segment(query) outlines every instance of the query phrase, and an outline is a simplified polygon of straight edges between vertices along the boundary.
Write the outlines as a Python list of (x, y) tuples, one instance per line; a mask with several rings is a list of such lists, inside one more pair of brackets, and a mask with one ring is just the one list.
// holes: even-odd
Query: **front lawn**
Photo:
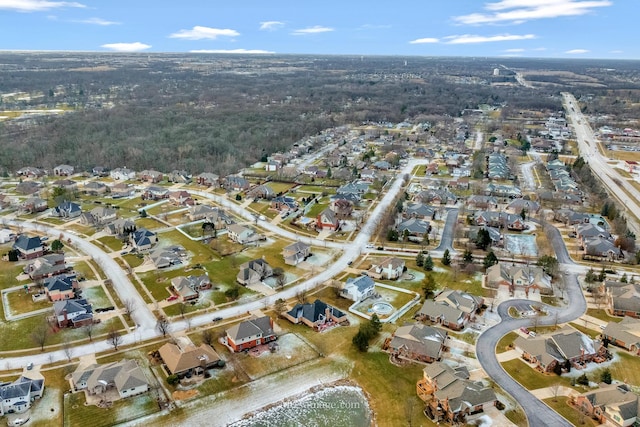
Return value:
[(621, 317), (614, 317), (609, 315), (604, 309), (600, 309), (588, 308), (586, 314), (606, 322), (621, 322), (623, 318)]
[(511, 376), (524, 387), (529, 390), (531, 390), (553, 386), (557, 384), (560, 384), (567, 387), (571, 387), (571, 380), (567, 377), (563, 377), (553, 374), (544, 374), (539, 372), (532, 368), (525, 362), (519, 358), (517, 358), (502, 363), (502, 366), (507, 372)]
[(548, 398), (543, 400), (545, 403), (575, 426), (579, 425), (589, 427), (594, 427), (600, 425), (596, 421), (585, 415), (575, 408), (568, 404), (568, 397), (563, 396), (559, 396), (556, 398)]

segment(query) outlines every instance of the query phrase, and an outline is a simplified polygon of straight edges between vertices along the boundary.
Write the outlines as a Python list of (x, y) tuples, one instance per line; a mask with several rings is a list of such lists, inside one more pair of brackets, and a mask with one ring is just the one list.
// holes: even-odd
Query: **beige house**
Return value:
[(395, 332), (389, 342), (385, 344), (388, 352), (397, 357), (429, 363), (440, 360), (445, 347), (445, 341), (448, 335), (446, 331), (440, 328), (433, 327), (417, 323), (419, 324), (411, 324), (399, 327)]
[(214, 367), (220, 366), (221, 358), (212, 347), (204, 343), (197, 347), (192, 344), (187, 345), (184, 349), (173, 343), (165, 343), (158, 351), (169, 373), (182, 377), (193, 374), (198, 375), (203, 374), (205, 370)]
[(625, 384), (613, 384), (602, 386), (595, 390), (578, 395), (575, 399), (574, 404), (578, 410), (603, 424), (625, 427), (633, 425), (638, 421), (640, 404), (639, 396), (635, 393)]
[[(114, 362), (103, 365), (93, 364), (85, 368), (79, 369), (74, 372), (71, 379), (74, 391), (85, 390), (88, 395), (98, 395), (106, 393), (110, 390), (115, 390), (120, 398), (125, 398), (143, 393), (149, 390), (149, 383), (144, 373), (134, 360), (123, 359), (119, 362)], [(114, 394), (110, 394), (111, 399)]]
[(403, 274), (405, 266), (405, 261), (399, 258), (390, 256), (380, 260), (373, 261), (371, 267), (366, 274), (376, 279), (396, 280)]

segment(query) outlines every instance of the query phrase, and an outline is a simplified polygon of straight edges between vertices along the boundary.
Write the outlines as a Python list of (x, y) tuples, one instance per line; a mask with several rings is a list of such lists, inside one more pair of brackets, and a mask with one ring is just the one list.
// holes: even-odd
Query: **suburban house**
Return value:
[(164, 176), (161, 172), (153, 170), (143, 170), (137, 174), (138, 179), (141, 181), (151, 183), (158, 183), (162, 181)]
[(231, 224), (227, 226), (227, 231), (229, 239), (237, 243), (244, 245), (254, 243), (266, 238), (251, 228), (243, 225), (237, 224)]
[(21, 204), (20, 208), (24, 211), (29, 213), (33, 213), (42, 212), (48, 209), (48, 204), (47, 200), (37, 197), (29, 197)]
[(626, 316), (634, 318), (640, 318), (640, 284), (619, 282), (617, 281), (605, 281), (600, 287), (600, 291), (606, 295), (607, 309), (612, 316)]
[(108, 188), (104, 183), (97, 181), (90, 181), (83, 186), (84, 193), (93, 196), (98, 196), (103, 194), (107, 192)]
[(268, 316), (264, 316), (243, 321), (233, 326), (225, 331), (226, 344), (235, 352), (239, 352), (245, 350), (273, 341), (277, 339), (273, 326), (273, 320)]
[(470, 381), (468, 369), (464, 366), (453, 368), (442, 362), (435, 362), (423, 368), (423, 378), (417, 382), (416, 387), (418, 397), (427, 404), (424, 411), (429, 418), (437, 423), (443, 422), (453, 424), (467, 425), (469, 416), (483, 413), (485, 406), (495, 406), (497, 398), (492, 388), (479, 381)]
[(38, 280), (65, 272), (68, 269), (65, 263), (65, 257), (64, 253), (52, 253), (36, 259), (25, 266), (23, 270), (33, 280)]
[(421, 238), (426, 235), (430, 232), (432, 228), (429, 222), (425, 220), (419, 219), (415, 217), (411, 217), (401, 222), (397, 227), (397, 230), (401, 239), (405, 235), (412, 237)]
[(78, 217), (82, 214), (82, 210), (80, 205), (74, 202), (64, 201), (51, 210), (51, 215), (55, 217), (66, 218), (70, 219)]
[(614, 242), (608, 239), (600, 237), (596, 237), (587, 241), (584, 245), (584, 251), (585, 257), (595, 257), (608, 259), (613, 261), (625, 258), (624, 257), (624, 253), (619, 247), (615, 246)]
[(311, 255), (311, 245), (298, 241), (289, 245), (284, 248), (282, 253), (284, 260), (287, 265), (297, 265), (302, 262)]
[(316, 220), (316, 228), (321, 231), (324, 230), (336, 231), (340, 228), (340, 223), (335, 212), (329, 208), (327, 208), (317, 215)]
[(368, 275), (377, 279), (396, 280), (402, 276), (405, 268), (405, 261), (396, 257), (391, 256), (380, 260), (373, 261), (371, 268), (367, 272)]
[(229, 175), (223, 179), (223, 187), (228, 191), (245, 191), (249, 189), (251, 185), (249, 181), (245, 178), (241, 176), (233, 175)]
[(527, 200), (523, 198), (514, 199), (507, 205), (505, 210), (509, 213), (519, 215), (524, 209), (526, 217), (528, 217), (532, 214), (538, 213), (540, 209), (540, 204), (535, 201)]
[(606, 360), (606, 350), (599, 341), (594, 340), (581, 332), (567, 326), (556, 332), (535, 337), (524, 337), (520, 336), (515, 340), (514, 345), (524, 360), (535, 365), (536, 369), (546, 373), (553, 372), (557, 369), (556, 365), (560, 365), (562, 370), (568, 363), (571, 367), (582, 369), (587, 362), (602, 362)]
[(488, 226), (469, 226), (466, 236), (469, 240), (473, 242), (477, 241), (478, 234), (481, 230), (485, 230), (489, 233), (490, 245), (496, 247), (502, 247), (504, 244), (504, 237), (499, 228)]
[(141, 196), (143, 200), (160, 200), (165, 199), (169, 197), (169, 189), (167, 188), (155, 185), (151, 185), (146, 188)]
[(115, 184), (110, 187), (110, 193), (112, 198), (115, 199), (131, 197), (135, 194), (135, 187), (132, 185), (125, 182), (121, 182), (116, 184)]
[(457, 197), (451, 191), (441, 188), (436, 189), (430, 189), (422, 191), (414, 196), (414, 201), (416, 202), (428, 204), (431, 203), (438, 203), (442, 205), (451, 204), (455, 204), (457, 201)]
[(117, 212), (114, 208), (101, 206), (94, 208), (89, 212), (93, 220), (93, 224), (103, 225), (115, 220), (116, 220), (117, 216)]
[(154, 243), (158, 241), (156, 233), (155, 233), (144, 228), (140, 228), (130, 234), (131, 245), (139, 251), (149, 250)]
[(186, 171), (184, 170), (172, 170), (171, 172), (167, 174), (167, 181), (174, 183), (182, 183), (186, 184), (190, 183), (192, 179), (192, 175)]
[(568, 225), (584, 224), (590, 222), (591, 215), (586, 213), (579, 212), (569, 209), (560, 209), (554, 212), (554, 220), (564, 223)]
[(603, 340), (607, 340), (612, 344), (621, 347), (634, 354), (640, 355), (640, 319), (625, 316), (620, 322), (610, 322), (607, 324), (602, 332)]
[(448, 335), (446, 330), (417, 323), (399, 327), (385, 345), (387, 351), (396, 357), (423, 362), (431, 363), (440, 359), (445, 348), (445, 341)]
[(506, 228), (509, 230), (519, 231), (526, 230), (528, 226), (520, 215), (506, 213), (493, 211), (481, 211), (475, 214), (474, 221), (475, 225), (499, 228)]
[(184, 190), (177, 191), (173, 191), (169, 193), (169, 199), (172, 204), (178, 206), (193, 206), (195, 203), (189, 192)]
[(254, 187), (247, 191), (246, 197), (250, 198), (259, 199), (264, 199), (269, 200), (276, 196), (276, 195), (272, 188), (267, 184), (262, 184)]
[(158, 352), (166, 367), (170, 374), (176, 375), (180, 378), (194, 374), (197, 375), (203, 374), (205, 370), (215, 367), (222, 366), (220, 357), (211, 346), (204, 343), (197, 347), (192, 344), (187, 345), (183, 348), (173, 343), (168, 342), (159, 348)]
[(586, 244), (589, 240), (597, 238), (603, 238), (608, 240), (612, 240), (612, 236), (610, 232), (605, 229), (604, 227), (590, 223), (581, 223), (574, 226), (576, 235), (576, 237), (580, 239), (582, 245)]
[[(144, 373), (135, 360), (129, 359), (123, 359), (123, 360), (102, 365), (94, 364), (77, 369), (72, 375), (71, 380), (74, 392), (85, 390), (88, 395), (102, 395), (114, 389), (120, 399), (144, 393), (149, 390), (149, 383)], [(109, 398), (115, 395), (110, 393)]]
[(299, 204), (295, 200), (295, 199), (289, 196), (277, 196), (271, 200), (270, 208), (275, 210), (279, 212), (291, 212), (295, 211), (299, 208)]
[(124, 218), (119, 218), (107, 224), (105, 228), (107, 232), (111, 235), (118, 236), (123, 236), (127, 234), (135, 232), (137, 228), (134, 221), (130, 219)]
[(20, 258), (27, 259), (33, 259), (42, 256), (44, 253), (44, 246), (40, 237), (37, 236), (33, 237), (29, 237), (24, 234), (20, 234), (16, 239), (13, 245), (13, 249), (18, 250)]
[(484, 195), (471, 195), (467, 200), (467, 207), (471, 209), (489, 210), (493, 210), (498, 208), (499, 203), (496, 197)]
[(347, 320), (347, 315), (341, 311), (325, 303), (318, 299), (312, 303), (296, 304), (291, 310), (281, 315), (286, 319), (295, 324), (303, 323), (309, 327), (319, 331), (334, 325), (339, 324)]
[(84, 299), (71, 299), (71, 300), (54, 301), (54, 312), (57, 323), (60, 328), (69, 327), (78, 327), (93, 323), (93, 317), (91, 305)]
[(39, 182), (31, 181), (24, 181), (18, 183), (15, 188), (15, 192), (19, 194), (26, 195), (31, 195), (35, 193), (39, 192), (43, 185)]
[(0, 416), (12, 413), (22, 413), (28, 410), (34, 401), (42, 397), (44, 389), (44, 379), (32, 379), (27, 376), (29, 374), (22, 374), (19, 378), (12, 382), (0, 382)]
[(209, 187), (213, 186), (214, 187), (218, 187), (219, 185), (219, 176), (215, 174), (206, 172), (202, 173), (196, 177), (196, 183), (200, 185), (203, 185)]
[(27, 166), (29, 167), (24, 167), (16, 171), (16, 176), (19, 176), (31, 178), (37, 178), (45, 175), (46, 174), (44, 170), (38, 168)]
[(190, 301), (198, 299), (199, 295), (199, 291), (203, 290), (210, 289), (212, 285), (207, 274), (206, 273), (198, 276), (193, 275), (185, 277), (181, 276), (176, 277), (171, 280), (172, 290), (180, 297), (181, 301)]
[(74, 174), (74, 167), (69, 165), (65, 165), (63, 164), (55, 167), (54, 166), (53, 172), (55, 176), (70, 176)]
[(340, 296), (353, 301), (358, 302), (363, 300), (374, 294), (375, 290), (375, 283), (372, 278), (367, 275), (362, 275), (355, 278), (348, 278), (344, 286), (340, 292)]
[(247, 286), (259, 283), (264, 279), (273, 275), (273, 270), (269, 264), (265, 260), (258, 258), (241, 264), (236, 279), (241, 285)]
[(500, 286), (507, 286), (512, 293), (517, 289), (522, 289), (527, 293), (534, 290), (538, 290), (542, 295), (549, 295), (553, 293), (551, 282), (551, 277), (545, 273), (541, 267), (531, 265), (511, 264), (504, 262), (500, 262), (488, 268), (484, 277), (485, 285), (496, 290)]
[(431, 206), (421, 203), (410, 203), (405, 206), (405, 208), (403, 212), (403, 216), (406, 217), (415, 218), (423, 220), (434, 220), (436, 215), (436, 210)]
[(352, 214), (354, 205), (352, 201), (340, 198), (332, 199), (330, 203), (330, 209), (335, 212), (337, 219), (345, 219), (349, 218)]
[(43, 287), (44, 285), (45, 292), (50, 301), (60, 301), (74, 298), (75, 294), (75, 290), (78, 286), (75, 273), (72, 275), (63, 274), (54, 276), (44, 280)]
[(125, 167), (123, 168), (117, 168), (110, 171), (109, 174), (110, 177), (115, 180), (124, 180), (122, 181), (135, 179), (136, 175), (136, 172), (132, 170)]
[(110, 170), (108, 168), (101, 166), (96, 166), (94, 167), (93, 167), (91, 172), (93, 176), (104, 177), (110, 176), (109, 175)]
[(475, 296), (465, 292), (445, 288), (442, 292), (435, 296), (433, 300), (426, 300), (420, 310), (416, 313), (415, 317), (420, 320), (428, 320), (432, 322), (437, 323), (454, 330), (461, 330), (472, 319), (474, 315), (482, 306), (484, 302), (483, 298)]
[(208, 223), (213, 224), (215, 229), (218, 230), (223, 229), (234, 222), (228, 214), (222, 209), (205, 205), (195, 205), (189, 209), (189, 212), (188, 216), (191, 221), (195, 221), (203, 219)]
[(640, 418), (640, 400), (638, 395), (634, 392), (625, 384), (604, 384), (594, 390), (590, 390), (575, 397), (574, 404), (581, 412), (596, 420), (602, 424), (624, 427), (635, 425)]

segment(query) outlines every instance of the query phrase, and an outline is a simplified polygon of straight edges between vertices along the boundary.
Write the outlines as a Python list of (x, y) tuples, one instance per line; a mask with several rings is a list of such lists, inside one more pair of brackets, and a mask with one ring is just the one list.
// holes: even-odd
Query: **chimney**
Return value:
[(63, 312), (63, 318), (64, 326), (66, 327), (68, 322), (67, 309), (63, 309), (62, 314)]

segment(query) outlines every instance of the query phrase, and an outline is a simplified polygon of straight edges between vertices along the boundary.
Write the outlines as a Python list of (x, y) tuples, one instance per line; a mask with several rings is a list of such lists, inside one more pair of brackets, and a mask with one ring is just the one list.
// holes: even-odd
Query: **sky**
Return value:
[(0, 50), (37, 51), (158, 52), (196, 52), (262, 54), (308, 54), (527, 57), (640, 59), (640, 43), (635, 32), (638, 0), (399, 0), (395, 1), (333, 0), (181, 0), (88, 0), (68, 1), (46, 0), (0, 0)]

